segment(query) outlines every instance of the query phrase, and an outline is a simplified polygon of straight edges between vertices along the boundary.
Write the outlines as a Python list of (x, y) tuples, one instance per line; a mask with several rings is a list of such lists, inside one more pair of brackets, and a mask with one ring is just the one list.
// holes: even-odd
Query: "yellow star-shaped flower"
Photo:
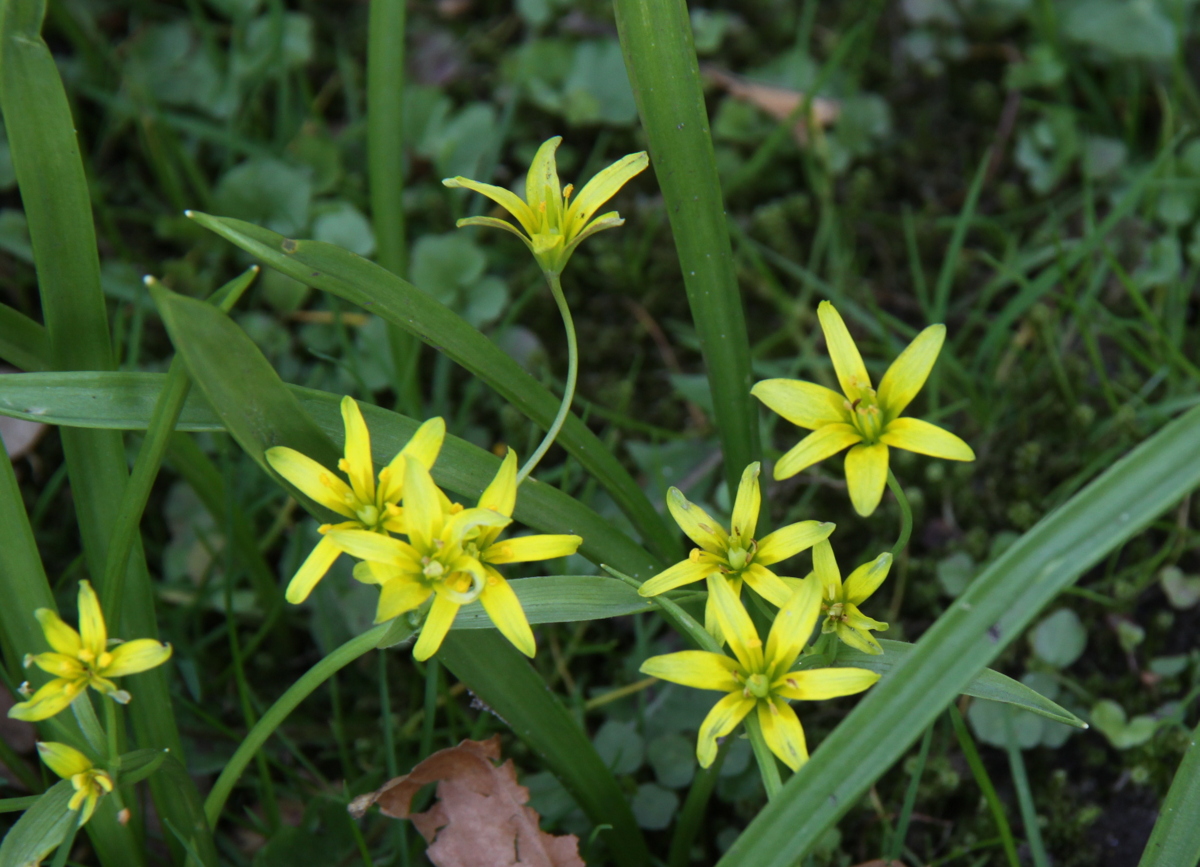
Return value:
[(734, 656), (699, 650), (686, 651), (648, 658), (641, 667), (641, 673), (687, 686), (726, 693), (703, 720), (698, 737), (697, 757), (701, 767), (709, 767), (717, 756), (717, 739), (728, 735), (751, 711), (755, 711), (767, 746), (782, 761), (795, 771), (809, 758), (803, 728), (789, 700), (819, 700), (859, 693), (875, 683), (880, 675), (865, 669), (848, 667), (790, 671), (813, 631), (820, 610), (821, 589), (818, 581), (804, 579), (777, 614), (769, 632), (765, 650), (752, 621), (731, 588), (724, 582), (713, 582), (711, 591), (720, 625)]
[(37, 749), (42, 761), (59, 777), (70, 780), (75, 791), (68, 803), (68, 809), (72, 811), (82, 810), (79, 822), (80, 827), (89, 821), (100, 798), (114, 790), (114, 782), (107, 772), (95, 768), (93, 764), (83, 753), (65, 744), (53, 742), (38, 742)]
[(945, 325), (937, 324), (923, 330), (885, 372), (877, 390), (873, 388), (863, 360), (840, 315), (829, 301), (821, 302), (817, 313), (843, 394), (807, 381), (777, 379), (761, 381), (751, 390), (767, 407), (799, 427), (813, 431), (782, 457), (774, 468), (774, 479), (786, 479), (850, 446), (844, 469), (854, 510), (864, 517), (872, 514), (879, 504), (887, 480), (889, 446), (949, 460), (973, 461), (976, 454), (963, 440), (944, 429), (918, 419), (900, 416), (926, 381), (945, 339)]
[(349, 478), (349, 484), (316, 461), (289, 447), (274, 447), (266, 451), (266, 458), (274, 470), (314, 501), (351, 520), (320, 527), (323, 537), (294, 575), (286, 590), (286, 599), (293, 604), (303, 602), (343, 551), (329, 533), (331, 529), (357, 529), (375, 533), (402, 532), (406, 529), (400, 504), (404, 489), (406, 458), (413, 457), (428, 470), (434, 465), (444, 440), (445, 426), (443, 419), (435, 418), (424, 422), (393, 460), (375, 476), (368, 428), (357, 403), (347, 395), (340, 404), (345, 431), (344, 458), (339, 461), (339, 469)]
[(870, 631), (886, 631), (889, 624), (869, 618), (859, 610), (859, 606), (874, 593), (888, 575), (892, 561), (891, 553), (883, 553), (872, 561), (856, 568), (844, 583), (831, 546), (828, 542), (820, 542), (813, 549), (814, 572), (822, 587), (822, 611), (827, 615), (822, 627), (822, 633), (835, 633), (843, 642), (860, 651), (877, 655), (884, 652)]
[(620, 190), (622, 186), (648, 166), (648, 158), (645, 152), (627, 155), (594, 176), (571, 203), (572, 185), (561, 186), (557, 171), (555, 153), (562, 137), (556, 136), (543, 143), (534, 157), (527, 176), (525, 200), (508, 189), (460, 177), (442, 180), (445, 187), (466, 188), (484, 195), (508, 211), (518, 222), (519, 228), (506, 221), (491, 217), (472, 217), (458, 220), (457, 226), (477, 225), (503, 229), (519, 236), (533, 254), (545, 273), (556, 275), (561, 273), (578, 244), (592, 234), (622, 225), (625, 221), (614, 211), (595, 216), (597, 211)]
[(9, 717), (33, 722), (48, 719), (64, 709), (89, 686), (121, 703), (130, 701), (130, 693), (118, 689), (111, 679), (148, 670), (165, 662), (172, 654), (171, 646), (152, 639), (139, 639), (126, 642), (108, 639), (106, 624), (96, 595), (87, 580), (79, 583), (78, 600), (80, 632), (67, 625), (52, 609), (39, 608), (34, 613), (53, 652), (25, 656), (24, 667), (35, 665), (56, 677), (35, 692), (27, 701), (16, 704), (8, 712)]

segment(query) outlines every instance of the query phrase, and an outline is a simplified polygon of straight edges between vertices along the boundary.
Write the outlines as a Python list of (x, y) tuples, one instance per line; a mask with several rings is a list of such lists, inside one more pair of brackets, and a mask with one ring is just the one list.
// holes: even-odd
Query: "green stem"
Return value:
[(90, 748), (99, 756), (104, 754), (106, 739), (106, 734), (97, 717), (88, 691), (85, 690), (72, 701), (71, 708), (75, 717), (81, 728)]
[[(723, 654), (722, 650), (709, 632), (679, 605), (664, 596), (648, 597), (649, 601), (658, 606), (678, 630), (687, 634), (699, 648), (713, 653)], [(600, 567), (614, 577), (635, 588), (643, 586), (641, 582), (605, 564), (600, 564)]]
[(701, 827), (708, 802), (715, 787), (724, 761), (733, 742), (732, 738), (726, 738), (720, 745), (714, 762), (707, 768), (701, 769), (697, 772), (679, 816), (672, 838), (668, 858), (668, 867), (687, 867), (692, 861), (691, 852), (695, 839)]
[(955, 705), (951, 704), (949, 708), (950, 719), (964, 756), (990, 809), (1010, 867), (1020, 867), (1016, 844), (1002, 804), (989, 776), (963, 718)]
[(110, 768), (115, 766), (120, 756), (118, 719), (116, 701), (105, 701), (105, 730), (107, 738), (107, 761)]
[(390, 621), (378, 625), (372, 629), (348, 641), (319, 661), (289, 688), (264, 714), (247, 735), (223, 770), (206, 800), (204, 807), (207, 821), (214, 826), (235, 784), (257, 751), (298, 705), (335, 673), (374, 648), (392, 625)]
[(888, 486), (897, 500), (901, 511), (901, 524), (900, 533), (896, 543), (892, 550), (893, 563), (897, 560), (908, 544), (912, 533), (913, 519), (911, 506), (900, 484), (889, 466), (887, 481)]
[(767, 794), (768, 800), (774, 800), (782, 786), (776, 758), (767, 745), (758, 721), (756, 707), (745, 719), (745, 725)]
[(541, 443), (520, 470), (515, 481), (520, 485), (536, 467), (554, 442), (568, 415), (574, 396), (578, 370), (578, 350), (573, 319), (562, 290), (559, 275), (547, 273), (546, 277), (553, 296), (561, 314), (568, 344), (568, 373), (563, 398), (556, 416)]
[(934, 729), (933, 724), (926, 729), (922, 740), (916, 765), (913, 769), (909, 784), (897, 823), (884, 859), (889, 863), (898, 862), (903, 850), (908, 828), (918, 792), (920, 783), (927, 761)]

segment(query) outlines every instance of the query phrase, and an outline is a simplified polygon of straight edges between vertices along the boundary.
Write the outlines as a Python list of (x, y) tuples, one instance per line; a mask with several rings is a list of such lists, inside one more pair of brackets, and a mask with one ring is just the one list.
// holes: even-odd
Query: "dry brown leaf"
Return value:
[[(759, 84), (712, 67), (705, 67), (704, 74), (709, 80), (722, 87), (735, 98), (749, 103), (759, 108), (778, 120), (785, 120), (800, 108), (806, 97), (804, 93), (781, 87)], [(838, 118), (841, 106), (839, 102), (820, 97), (814, 97), (809, 108), (810, 121), (820, 128), (826, 128)], [(804, 118), (798, 118), (793, 129), (794, 136), (798, 144), (805, 145), (808, 137), (808, 124)]]
[[(409, 774), (392, 779), (375, 792), (355, 798), (347, 808), (356, 817), (361, 817), (372, 804), (378, 804), (382, 813), (395, 818), (409, 818), (430, 845), (425, 854), (436, 867), (586, 867), (578, 853), (578, 838), (573, 835), (554, 836), (540, 830), (538, 813), (526, 805), (530, 791), (517, 783), (515, 770), (511, 759), (497, 766), (501, 756), (499, 735), (484, 741), (463, 740), (457, 747), (440, 750), (419, 763)], [(409, 814), (412, 799), (423, 786), (437, 781), (437, 801), (424, 813)]]

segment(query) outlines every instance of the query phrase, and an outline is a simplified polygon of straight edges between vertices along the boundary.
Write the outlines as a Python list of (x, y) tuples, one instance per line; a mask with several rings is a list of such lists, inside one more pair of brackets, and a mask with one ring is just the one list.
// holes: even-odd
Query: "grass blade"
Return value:
[[(598, 576), (565, 576), (559, 575), (511, 580), (510, 585), (516, 593), (530, 624), (583, 621), (607, 618), (654, 610), (654, 604), (637, 593), (635, 589), (616, 579)], [(460, 608), (452, 629), (474, 629), (495, 628), (493, 623), (477, 600)]]
[(992, 814), (1010, 867), (1021, 867), (1014, 838), (1002, 804), (979, 754), (973, 739), (961, 715), (953, 705), (950, 709), (950, 715), (954, 730), (965, 758)]
[(1140, 862), (1138, 867), (1192, 867), (1200, 862), (1200, 744), (1200, 726), (1192, 732), (1189, 747), (1176, 773)]
[[(558, 411), (560, 401), (484, 335), (427, 294), (375, 264), (331, 244), (312, 241), (295, 241), (245, 222), (191, 212), (195, 220), (285, 274), (350, 301), (417, 335), (477, 376), (531, 420), (547, 430)], [(652, 551), (666, 561), (679, 560), (683, 556), (677, 533), (668, 526), (618, 459), (576, 415), (570, 414), (557, 440), (604, 488), (641, 533)]]
[(720, 862), (721, 867), (785, 867), (811, 846), (909, 746), (951, 700), (1022, 631), (1051, 599), (1200, 483), (1200, 409), (1194, 409), (1156, 433), (1023, 536), (976, 579), (972, 585), (928, 631), (886, 681), (876, 685), (786, 785), (781, 796), (766, 807)]
[(749, 345), (702, 86), (687, 7), (683, 0), (614, 0), (620, 40), (641, 120), (649, 141), (651, 163), (663, 193), (714, 402), (715, 418), (725, 457), (725, 472), (730, 491), (735, 491), (744, 467), (761, 456), (757, 409), (750, 397), (751, 378)]
[(44, 327), (30, 318), (6, 305), (0, 305), (0, 358), (17, 368), (27, 371), (36, 371), (49, 369), (50, 350), (48, 336)]

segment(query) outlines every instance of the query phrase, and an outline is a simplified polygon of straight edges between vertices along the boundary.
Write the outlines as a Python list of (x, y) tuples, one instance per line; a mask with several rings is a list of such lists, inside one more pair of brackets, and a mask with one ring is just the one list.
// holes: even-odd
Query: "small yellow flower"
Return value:
[(357, 403), (347, 395), (340, 404), (345, 430), (344, 458), (339, 461), (339, 469), (349, 478), (349, 485), (316, 461), (291, 448), (274, 447), (266, 451), (267, 460), (278, 473), (313, 500), (350, 520), (320, 527), (323, 537), (290, 581), (286, 593), (287, 600), (294, 604), (303, 602), (342, 552), (328, 531), (354, 528), (376, 533), (404, 532), (403, 509), (398, 505), (403, 496), (406, 458), (413, 457), (427, 469), (432, 467), (440, 451), (445, 433), (445, 422), (438, 417), (424, 422), (388, 466), (379, 471), (377, 485), (371, 452), (369, 431)]
[(578, 244), (585, 238), (600, 231), (622, 225), (624, 220), (614, 211), (595, 216), (597, 210), (616, 194), (622, 186), (648, 166), (648, 158), (645, 152), (627, 155), (594, 176), (583, 188), (573, 202), (569, 202), (574, 186), (561, 187), (556, 166), (555, 152), (562, 139), (557, 135), (543, 143), (534, 157), (526, 179), (526, 192), (524, 200), (510, 190), (461, 177), (443, 179), (443, 185), (453, 188), (466, 188), (484, 195), (508, 211), (519, 223), (520, 228), (506, 221), (490, 217), (473, 217), (458, 220), (457, 226), (477, 225), (503, 229), (519, 236), (533, 254), (545, 273), (556, 275), (561, 273)]
[(854, 570), (844, 584), (832, 548), (828, 542), (820, 542), (813, 550), (814, 572), (822, 587), (822, 611), (827, 615), (822, 627), (822, 633), (835, 633), (843, 642), (860, 651), (876, 655), (884, 652), (869, 630), (886, 631), (889, 624), (868, 617), (859, 610), (859, 606), (874, 593), (888, 575), (892, 561), (891, 553), (885, 553)]
[(863, 360), (840, 315), (829, 301), (823, 301), (818, 308), (819, 319), (843, 394), (807, 381), (776, 379), (761, 381), (751, 390), (766, 406), (797, 426), (813, 431), (782, 457), (773, 470), (775, 479), (786, 479), (852, 445), (844, 463), (852, 505), (861, 516), (870, 516), (879, 504), (887, 479), (889, 446), (949, 460), (974, 461), (974, 452), (961, 438), (928, 422), (900, 416), (924, 384), (945, 340), (945, 325), (937, 324), (923, 330), (885, 372), (877, 391), (873, 388)]
[(488, 574), (481, 562), (466, 550), (468, 543), (476, 538), (476, 529), (506, 526), (512, 519), (488, 508), (465, 509), (452, 503), (435, 484), (425, 466), (413, 457), (406, 457), (404, 504), (408, 542), (359, 529), (333, 529), (328, 533), (342, 549), (366, 562), (356, 565), (354, 574), (359, 581), (381, 585), (376, 622), (384, 622), (422, 605), (431, 595), (434, 599), (413, 652), (420, 662), (435, 654), (461, 607), (481, 597), (488, 585)]
[(798, 587), (777, 614), (764, 647), (747, 612), (726, 582), (713, 582), (711, 594), (716, 600), (717, 618), (735, 656), (695, 650), (652, 657), (641, 666), (642, 673), (687, 686), (728, 693), (712, 709), (701, 724), (697, 746), (697, 757), (701, 767), (709, 767), (717, 756), (717, 739), (728, 735), (754, 709), (767, 745), (779, 759), (795, 771), (809, 758), (804, 733), (789, 700), (819, 700), (859, 693), (875, 683), (880, 675), (865, 669), (848, 667), (790, 671), (813, 631), (820, 608), (820, 585), (809, 578), (799, 582)]
[(29, 721), (38, 721), (50, 718), (64, 709), (89, 686), (121, 703), (130, 701), (129, 693), (117, 688), (111, 678), (143, 672), (162, 664), (172, 655), (171, 646), (152, 639), (141, 639), (125, 642), (108, 639), (105, 621), (96, 595), (87, 580), (80, 582), (78, 596), (80, 631), (71, 628), (52, 610), (40, 607), (34, 613), (53, 652), (25, 656), (24, 667), (34, 664), (56, 677), (35, 692), (29, 700), (15, 705), (8, 712), (9, 717)]
[[(754, 538), (761, 505), (761, 495), (759, 482), (760, 464), (756, 461), (746, 468), (740, 481), (732, 515), (731, 531), (727, 531), (698, 506), (688, 501), (681, 491), (673, 487), (668, 491), (667, 506), (679, 526), (700, 547), (692, 550), (688, 558), (646, 581), (638, 590), (641, 596), (654, 596), (692, 582), (723, 576), (739, 598), (743, 581), (759, 594), (777, 606), (784, 605), (791, 597), (793, 589), (773, 572), (766, 567), (785, 560), (827, 538), (836, 525), (812, 520), (799, 522), (779, 529), (759, 541)], [(714, 601), (711, 589), (716, 580), (708, 580), (710, 592), (706, 614), (706, 629), (717, 636)]]
[(70, 780), (75, 791), (68, 803), (68, 810), (83, 810), (79, 824), (86, 824), (91, 817), (100, 798), (114, 790), (114, 783), (110, 775), (102, 770), (95, 769), (91, 761), (79, 751), (65, 744), (53, 742), (38, 742), (37, 747), (42, 761), (59, 777)]

